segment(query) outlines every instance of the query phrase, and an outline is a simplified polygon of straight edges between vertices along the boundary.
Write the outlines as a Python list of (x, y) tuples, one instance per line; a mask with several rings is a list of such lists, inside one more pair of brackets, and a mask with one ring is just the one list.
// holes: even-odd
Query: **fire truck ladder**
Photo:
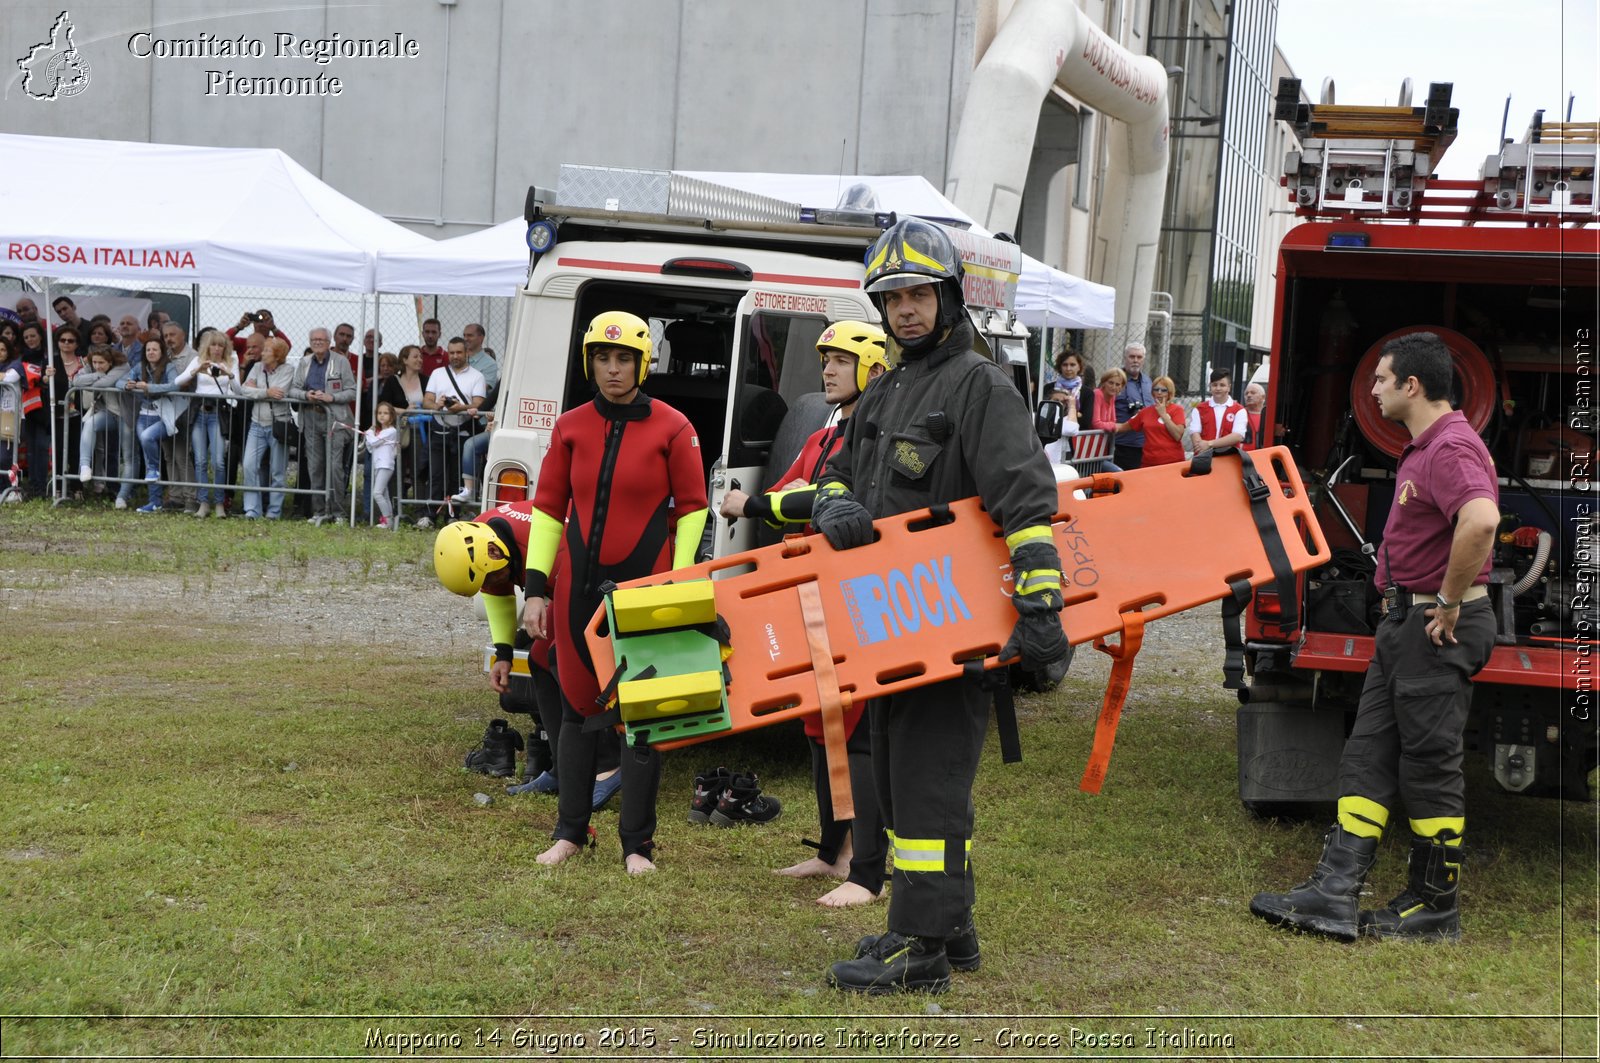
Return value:
[(1504, 143), (1499, 154), (1487, 158), (1482, 174), (1485, 192), (1493, 197), (1493, 211), (1514, 214), (1550, 214), (1573, 220), (1600, 218), (1600, 204), (1595, 195), (1595, 176), (1600, 157), (1600, 123), (1544, 122), (1542, 111), (1536, 111), (1520, 143)]
[(1411, 107), (1411, 80), (1403, 81), (1397, 106), (1362, 106), (1336, 105), (1333, 79), (1324, 80), (1320, 104), (1302, 103), (1300, 79), (1281, 78), (1276, 96), (1275, 119), (1292, 123), (1302, 149), (1288, 154), (1285, 169), (1286, 182), (1298, 207), (1323, 212), (1408, 212), (1426, 187), (1442, 155), (1457, 134), (1458, 110), (1449, 106), (1453, 86), (1449, 83), (1431, 83), (1425, 107)]

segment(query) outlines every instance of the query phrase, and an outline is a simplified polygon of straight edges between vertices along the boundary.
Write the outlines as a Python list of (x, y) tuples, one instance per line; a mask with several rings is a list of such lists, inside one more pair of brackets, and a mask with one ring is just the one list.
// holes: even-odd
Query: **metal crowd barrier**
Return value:
[[(300, 425), (276, 445), (286, 447), (284, 487), (271, 486), (271, 442), (261, 447), (258, 487), (246, 485), (243, 465), (256, 402), (271, 402), (290, 406), (303, 425), (305, 408), (322, 409), (322, 404), (288, 400), (204, 399), (187, 392), (179, 393), (186, 406), (174, 435), (164, 437), (160, 480), (146, 481), (142, 448), (136, 436), (138, 393), (127, 391), (120, 384), (109, 387), (69, 386), (61, 418), (54, 418), (55, 453), (69, 458), (76, 452), (76, 467), (61, 459), (51, 474), (51, 495), (58, 503), (91, 484), (115, 484), (132, 509), (148, 496), (139, 486), (160, 485), (166, 509), (192, 509), (195, 492), (219, 488), (227, 500), (229, 514), (244, 513), (244, 494), (262, 493), (263, 516), (270, 508), (273, 493), (285, 496), (281, 517), (310, 515), (307, 507), (293, 502), (317, 495), (306, 461), (309, 450), (322, 450), (323, 492), (339, 491), (344, 504), (327, 507), (337, 521), (376, 523), (380, 510), (371, 493), (373, 470), (354, 433), (327, 423), (323, 446), (315, 449)], [(389, 487), (396, 518), (436, 523), (475, 508), (484, 496), (483, 473), (487, 436), (479, 429), (488, 415), (486, 410), (459, 429), (441, 424), (433, 412), (414, 409), (401, 410), (402, 446)], [(201, 401), (219, 401), (223, 429), (223, 461), (215, 483), (201, 481), (194, 473), (191, 433), (195, 408)], [(460, 500), (465, 459), (476, 488), (470, 500)], [(99, 399), (88, 423), (81, 412), (91, 395)], [(83, 482), (78, 469), (88, 466), (91, 479)]]
[(1113, 467), (1113, 435), (1104, 430), (1086, 430), (1062, 437), (1062, 461), (1071, 463), (1080, 474), (1085, 476), (1108, 471)]
[[(395, 478), (402, 485), (396, 515), (419, 524), (426, 520), (433, 525), (455, 516), (476, 515), (485, 493), (483, 484), (487, 434), (481, 429), (489, 411), (480, 411), (461, 426), (444, 425), (432, 411), (409, 408), (401, 412), (402, 445)], [(473, 480), (474, 490), (468, 499), (459, 498), (467, 476)]]
[(19, 384), (0, 382), (0, 503), (20, 496), (20, 454), (22, 438), (21, 399), (22, 390)]
[[(143, 503), (152, 484), (160, 487), (166, 509), (192, 509), (198, 491), (220, 491), (233, 515), (245, 512), (245, 494), (260, 494), (263, 517), (273, 507), (272, 495), (282, 495), (280, 518), (299, 511), (292, 499), (308, 499), (343, 482), (339, 475), (354, 444), (348, 432), (324, 429), (337, 438), (323, 448), (322, 489), (313, 488), (306, 462), (307, 436), (297, 427), (284, 433), (283, 438), (269, 437), (260, 445), (256, 486), (247, 485), (244, 466), (256, 402), (269, 402), (291, 407), (299, 418), (304, 407), (323, 408), (321, 404), (289, 400), (215, 399), (188, 392), (176, 393), (183, 406), (174, 433), (163, 437), (159, 479), (147, 480), (143, 448), (137, 437), (137, 408), (142, 396), (117, 384), (109, 387), (70, 386), (56, 432), (57, 454), (66, 459), (77, 453), (77, 469), (67, 460), (58, 461), (51, 492), (58, 502), (91, 483), (118, 484), (118, 494), (132, 506), (135, 499)], [(195, 475), (192, 434), (196, 417), (208, 403), (215, 403), (222, 437), (221, 460), (209, 460), (211, 481)], [(281, 488), (272, 483), (273, 450), (282, 447), (286, 480)], [(344, 506), (327, 506), (343, 520), (350, 511), (351, 488), (342, 491)], [(90, 395), (99, 401), (88, 423), (80, 412)], [(91, 478), (84, 482), (78, 470), (87, 465)]]

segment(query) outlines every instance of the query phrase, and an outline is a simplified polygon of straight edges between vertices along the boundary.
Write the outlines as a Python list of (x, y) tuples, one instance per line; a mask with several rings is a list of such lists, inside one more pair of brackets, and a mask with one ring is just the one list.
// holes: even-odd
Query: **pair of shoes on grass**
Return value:
[(781, 802), (775, 797), (761, 793), (758, 776), (753, 772), (732, 772), (724, 766), (696, 775), (688, 816), (689, 823), (730, 827), (740, 823), (763, 824), (775, 820), (781, 813)]

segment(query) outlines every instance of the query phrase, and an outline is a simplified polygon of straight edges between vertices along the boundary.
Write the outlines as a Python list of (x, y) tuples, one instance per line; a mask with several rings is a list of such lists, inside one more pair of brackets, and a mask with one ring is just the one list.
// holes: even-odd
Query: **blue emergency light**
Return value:
[(1370, 246), (1370, 234), (1363, 232), (1335, 232), (1329, 234), (1326, 246), (1330, 248), (1366, 248)]

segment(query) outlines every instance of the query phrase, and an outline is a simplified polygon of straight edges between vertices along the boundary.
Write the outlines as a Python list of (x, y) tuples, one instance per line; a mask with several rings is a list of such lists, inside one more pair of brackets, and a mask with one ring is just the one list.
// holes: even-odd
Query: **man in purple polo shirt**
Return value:
[[(1499, 522), (1497, 479), (1487, 449), (1461, 413), (1450, 408), (1451, 356), (1433, 333), (1412, 333), (1386, 344), (1371, 389), (1384, 417), (1404, 424), (1412, 437), (1398, 462), (1395, 497), (1386, 522), (1375, 577), (1386, 605), (1359, 703), (1357, 717), (1342, 757), (1337, 821), (1326, 836), (1324, 852), (1309, 880), (1283, 894), (1259, 893), (1251, 900), (1251, 913), (1272, 923), (1348, 940), (1360, 937), (1459, 940), (1460, 928), (1457, 904), (1464, 829), (1463, 733), (1469, 701), (1470, 679), (1488, 661), (1497, 627), (1486, 590), (1493, 539)], [(1397, 798), (1404, 802), (1412, 836), (1407, 887), (1382, 909), (1357, 912), (1358, 897)]]

